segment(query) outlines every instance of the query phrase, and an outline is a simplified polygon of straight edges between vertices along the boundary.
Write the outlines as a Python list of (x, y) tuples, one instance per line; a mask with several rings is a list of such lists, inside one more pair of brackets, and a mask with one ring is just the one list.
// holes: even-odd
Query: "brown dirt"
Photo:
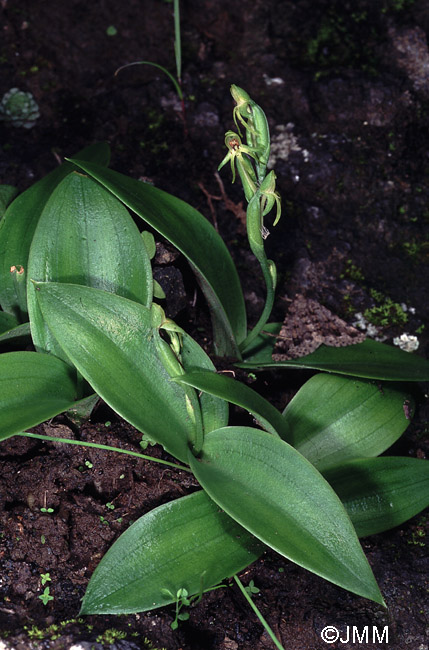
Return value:
[[(419, 332), (419, 353), (427, 357), (429, 309), (427, 285), (429, 255), (428, 214), (429, 14), (425, 0), (339, 1), (245, 0), (236, 4), (222, 0), (182, 1), (183, 86), (186, 97), (188, 133), (186, 137), (171, 82), (153, 68), (138, 66), (113, 75), (117, 66), (144, 58), (174, 69), (171, 5), (157, 0), (53, 3), (40, 0), (1, 1), (2, 40), (0, 46), (1, 95), (14, 86), (33, 93), (42, 115), (32, 130), (12, 129), (0, 123), (0, 172), (2, 182), (16, 184), (21, 191), (56, 165), (56, 156), (70, 155), (93, 141), (109, 140), (113, 151), (112, 167), (136, 177), (147, 176), (158, 186), (190, 202), (210, 219), (214, 218), (238, 265), (251, 315), (257, 313), (263, 294), (261, 279), (245, 244), (239, 208), (241, 193), (223, 170), (227, 202), (213, 174), (223, 155), (223, 134), (232, 124), (229, 85), (234, 82), (248, 90), (266, 111), (279, 152), (276, 168), (285, 214), (268, 241), (269, 254), (279, 266), (280, 286), (274, 317), (281, 319), (286, 308), (283, 299), (299, 292), (319, 301), (346, 320), (377, 303), (373, 290), (408, 306), (408, 321), (378, 327), (387, 340), (404, 331)], [(171, 630), (171, 607), (136, 616), (87, 618), (77, 621), (80, 600), (95, 566), (116, 537), (136, 518), (156, 506), (195, 489), (187, 476), (152, 463), (92, 450), (13, 437), (0, 446), (0, 594), (0, 637), (8, 648), (68, 648), (79, 641), (86, 647), (135, 648), (163, 647), (169, 650), (258, 650), (273, 647), (234, 585), (207, 595), (175, 633)], [(242, 579), (253, 580), (261, 592), (254, 599), (285, 646), (294, 650), (382, 648), (388, 644), (372, 642), (372, 626), (389, 629), (389, 649), (428, 650), (427, 518), (422, 515), (392, 531), (364, 540), (363, 545), (389, 607), (388, 612), (341, 590), (271, 553), (253, 565)], [(100, 403), (90, 422), (78, 430), (61, 416), (47, 426), (59, 434), (138, 450), (139, 434)], [(180, 258), (171, 266), (184, 274), (184, 288), (172, 270), (181, 292), (180, 302), (168, 305), (181, 325), (209, 346), (208, 318), (202, 299), (193, 307), (194, 282)], [(394, 452), (423, 458), (428, 454), (426, 387), (417, 386), (417, 416)], [(258, 387), (282, 407), (308, 373), (259, 374)], [(327, 625), (337, 626), (343, 640), (354, 625), (360, 634), (369, 625), (369, 640), (324, 644), (319, 633)], [(50, 572), (53, 600), (45, 606), (40, 599), (42, 574)], [(111, 24), (118, 30), (115, 36), (105, 34)], [(41, 513), (41, 507), (53, 507), (53, 514)], [(211, 210), (207, 195), (217, 196)], [(164, 452), (155, 447), (148, 452), (160, 456)]]

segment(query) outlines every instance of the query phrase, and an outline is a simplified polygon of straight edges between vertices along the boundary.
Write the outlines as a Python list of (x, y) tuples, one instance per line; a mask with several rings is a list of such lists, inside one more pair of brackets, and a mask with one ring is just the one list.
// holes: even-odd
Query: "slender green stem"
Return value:
[(176, 66), (177, 78), (178, 94), (181, 104), (181, 112), (185, 137), (188, 137), (188, 131), (186, 117), (186, 110), (183, 92), (182, 89), (182, 58), (181, 41), (180, 18), (180, 4), (179, 0), (174, 0), (174, 28), (175, 34), (174, 47)]
[(178, 82), (174, 76), (163, 66), (159, 64), (149, 61), (139, 61), (126, 64), (118, 68), (115, 72), (115, 76), (122, 70), (129, 67), (136, 65), (147, 65), (155, 67), (161, 70), (165, 74), (166, 74), (173, 84), (178, 95), (181, 101), (183, 98), (183, 94), (180, 86)]
[(181, 465), (128, 450), (101, 444), (63, 438), (61, 438), (26, 432), (22, 432), (15, 435), (49, 441), (53, 442), (57, 442), (101, 449), (121, 453), (142, 459), (151, 461), (166, 465), (173, 468), (188, 472), (191, 472), (190, 468), (183, 465)]
[(157, 68), (163, 72), (170, 79), (174, 86), (180, 101), (181, 107), (181, 114), (185, 136), (187, 136), (188, 132), (186, 120), (186, 110), (184, 97), (182, 89), (181, 77), (182, 69), (181, 35), (180, 26), (180, 5), (179, 0), (174, 0), (174, 30), (175, 34), (174, 49), (176, 66), (177, 78), (172, 74), (163, 66), (157, 63), (149, 61), (137, 61), (122, 66), (115, 71), (115, 77), (122, 69), (135, 65), (149, 65)]
[(236, 573), (233, 577), (239, 588), (253, 610), (278, 650), (284, 650), (284, 648), (275, 636), (272, 630), (267, 622), (264, 618), (241, 582)]
[(274, 264), (267, 259), (264, 247), (264, 242), (262, 233), (263, 229), (263, 207), (262, 202), (263, 198), (258, 190), (250, 201), (247, 210), (247, 231), (249, 244), (252, 252), (255, 256), (260, 264), (266, 286), (266, 299), (263, 311), (257, 323), (249, 333), (244, 341), (239, 345), (242, 352), (259, 334), (267, 322), (273, 307), (275, 295), (275, 277), (273, 276)]
[(267, 292), (265, 305), (262, 313), (258, 321), (249, 333), (246, 338), (240, 345), (240, 351), (244, 351), (256, 338), (260, 334), (267, 322), (273, 308), (275, 293), (272, 287), (271, 277), (265, 268), (262, 267), (264, 277), (266, 284)]
[(180, 87), (181, 85), (181, 43), (180, 20), (180, 5), (179, 0), (174, 0), (174, 24), (175, 36), (174, 47), (176, 64), (177, 78)]

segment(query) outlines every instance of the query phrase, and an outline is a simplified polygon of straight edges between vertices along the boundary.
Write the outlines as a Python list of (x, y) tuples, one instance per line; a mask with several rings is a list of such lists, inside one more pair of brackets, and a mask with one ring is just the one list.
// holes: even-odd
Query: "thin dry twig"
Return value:
[(227, 195), (221, 178), (217, 171), (214, 175), (220, 190), (220, 196), (212, 194), (206, 189), (202, 182), (199, 182), (198, 185), (207, 198), (207, 202), (211, 213), (213, 223), (216, 230), (219, 231), (215, 207), (214, 206), (213, 201), (223, 201), (226, 210), (230, 211), (238, 218), (240, 225), (240, 231), (242, 228), (245, 232), (246, 224), (246, 212), (243, 207), (243, 202), (241, 201), (237, 204), (232, 201)]

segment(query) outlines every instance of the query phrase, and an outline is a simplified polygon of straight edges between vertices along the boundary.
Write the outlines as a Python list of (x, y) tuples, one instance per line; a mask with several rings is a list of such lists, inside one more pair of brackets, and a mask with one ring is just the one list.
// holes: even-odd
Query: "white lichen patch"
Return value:
[(293, 132), (294, 124), (289, 122), (287, 125), (279, 125), (275, 127), (276, 134), (271, 139), (271, 146), (270, 155), (268, 163), (268, 168), (274, 168), (278, 159), (285, 161), (287, 161), (291, 152), (298, 152), (302, 154), (305, 162), (309, 160), (309, 154), (308, 150), (302, 148)]
[(361, 312), (357, 312), (354, 317), (355, 318), (351, 325), (365, 332), (366, 336), (380, 342), (386, 341), (387, 336), (382, 335), (377, 327), (366, 319)]
[(284, 84), (284, 80), (282, 78), (278, 77), (270, 77), (266, 74), (264, 72), (263, 77), (263, 78), (267, 86), (280, 86)]
[(397, 346), (402, 350), (408, 352), (412, 352), (418, 349), (419, 343), (417, 336), (408, 334), (409, 333), (403, 333), (401, 336), (393, 338), (393, 344)]
[(413, 315), (417, 312), (416, 311), (415, 307), (409, 306), (408, 307), (405, 303), (401, 303), (401, 307), (404, 312), (408, 312)]

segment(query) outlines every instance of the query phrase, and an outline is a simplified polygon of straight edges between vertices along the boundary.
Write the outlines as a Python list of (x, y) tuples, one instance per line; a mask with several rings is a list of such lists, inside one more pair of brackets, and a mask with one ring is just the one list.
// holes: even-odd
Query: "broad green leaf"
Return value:
[[(211, 431), (222, 427), (228, 424), (229, 409), (228, 402), (220, 398), (207, 392), (203, 392), (199, 398), (204, 432), (207, 433)], [(197, 342), (186, 333), (182, 335), (182, 361), (185, 371), (191, 372), (202, 370), (215, 372), (215, 367), (208, 356)]]
[[(0, 222), (0, 303), (4, 311), (14, 314), (22, 321), (28, 320), (25, 296), (17, 295), (16, 288), (10, 270), (14, 266), (21, 266), (27, 270), (30, 245), (41, 213), (50, 195), (60, 181), (76, 167), (67, 161), (37, 182), (17, 197), (9, 206), (3, 218)], [(87, 147), (77, 154), (76, 160), (81, 159), (96, 161), (101, 164), (108, 164), (110, 156), (110, 150), (107, 144), (103, 143)]]
[(356, 458), (372, 457), (380, 454), (393, 444), (402, 434), (408, 426), (409, 422), (404, 413), (404, 402), (411, 412), (413, 403), (411, 395), (392, 384), (381, 386), (371, 382), (342, 376), (319, 373), (306, 382), (286, 407), (284, 414), (292, 433), (289, 442), (320, 471), (344, 461)]
[[(27, 275), (31, 280), (60, 282), (86, 285), (116, 293), (141, 303), (149, 307), (151, 303), (153, 282), (150, 262), (144, 243), (134, 222), (125, 207), (110, 193), (93, 180), (77, 172), (72, 172), (58, 184), (45, 205), (35, 231), (30, 250)], [(38, 351), (49, 351), (61, 357), (62, 352), (43, 320), (36, 299), (34, 285), (29, 281), (27, 295), (33, 341)]]
[(327, 470), (324, 475), (343, 502), (358, 535), (362, 537), (382, 532), (401, 524), (417, 514), (429, 505), (429, 464), (427, 460), (403, 457), (381, 457), (351, 461)]
[(246, 337), (246, 316), (244, 300), (238, 275), (231, 257), (221, 237), (203, 215), (183, 201), (150, 185), (94, 164), (75, 160), (74, 162), (113, 193), (131, 209), (171, 242), (179, 250), (186, 256), (196, 273), (212, 312), (219, 354), (238, 355), (237, 345)]
[(222, 580), (241, 570), (257, 559), (264, 549), (258, 541), (221, 510), (216, 505), (202, 490), (160, 506), (141, 517), (119, 537), (100, 562), (90, 581), (82, 603), (81, 614), (118, 614), (142, 612), (171, 603), (173, 599), (166, 594), (165, 589), (175, 595), (180, 588), (185, 588), (190, 596), (217, 584)]
[(350, 591), (383, 604), (383, 599), (349, 518), (337, 495), (311, 463), (284, 441), (261, 430), (235, 426), (216, 430), (207, 435), (200, 455), (197, 459), (189, 451), (189, 463), (197, 479), (213, 500), (240, 524), (266, 544), (295, 563)]
[(429, 361), (415, 354), (406, 352), (396, 347), (368, 339), (360, 343), (344, 347), (331, 347), (322, 345), (314, 352), (306, 356), (297, 359), (281, 361), (249, 362), (236, 363), (236, 365), (247, 370), (252, 370), (270, 368), (307, 368), (372, 379), (395, 381), (429, 381)]
[(7, 207), (13, 199), (14, 199), (18, 192), (17, 188), (11, 185), (7, 184), (2, 184), (0, 187), (0, 221), (5, 213)]
[(150, 309), (120, 296), (97, 289), (78, 285), (55, 283), (38, 283), (36, 293), (43, 316), (54, 336), (68, 357), (97, 393), (119, 414), (151, 439), (163, 445), (168, 452), (187, 463), (188, 440), (192, 437), (192, 429), (183, 389), (171, 379), (158, 355), (153, 337), (159, 336), (158, 330), (152, 327)]
[(277, 409), (250, 387), (229, 377), (213, 372), (195, 371), (193, 372), (188, 372), (184, 375), (176, 377), (175, 381), (186, 384), (206, 393), (219, 397), (243, 408), (252, 413), (265, 429), (271, 433), (277, 435), (290, 442), (290, 434), (289, 425), (287, 421)]
[(38, 424), (68, 409), (73, 405), (76, 395), (76, 386), (71, 369), (62, 361), (52, 356), (39, 354), (35, 352), (19, 351), (0, 354), (0, 439), (13, 435)]

